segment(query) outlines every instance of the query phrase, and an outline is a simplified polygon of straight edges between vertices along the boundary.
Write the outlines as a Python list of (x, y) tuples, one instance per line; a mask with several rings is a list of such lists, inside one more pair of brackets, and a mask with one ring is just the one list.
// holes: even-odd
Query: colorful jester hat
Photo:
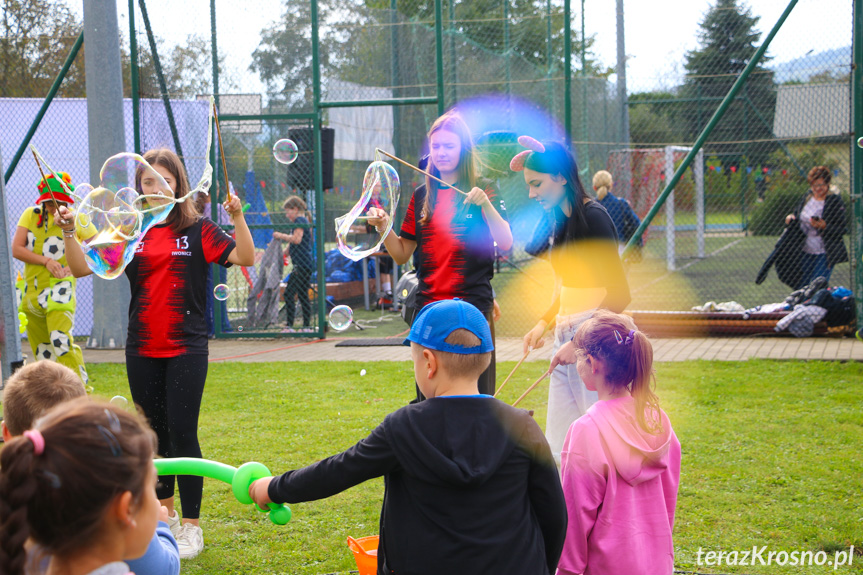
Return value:
[(44, 179), (40, 178), (37, 187), (40, 195), (36, 202), (37, 206), (45, 202), (54, 199), (58, 202), (62, 202), (72, 206), (74, 202), (73, 198), (67, 193), (75, 190), (71, 182), (71, 176), (65, 172), (57, 172), (62, 179), (62, 183), (56, 179), (53, 173), (49, 173)]

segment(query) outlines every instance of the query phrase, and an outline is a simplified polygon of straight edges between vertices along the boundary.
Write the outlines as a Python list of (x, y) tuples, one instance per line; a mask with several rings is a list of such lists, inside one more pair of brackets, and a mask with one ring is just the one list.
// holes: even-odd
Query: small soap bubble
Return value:
[(242, 327), (244, 326), (239, 326), (238, 329), (239, 332), (242, 332), (244, 328)]
[(366, 371), (365, 369), (361, 369), (360, 374), (361, 376), (365, 376), (367, 372)]
[(333, 330), (341, 332), (347, 330), (350, 326), (353, 320), (353, 309), (346, 305), (340, 305), (333, 308), (328, 317), (329, 325)]
[(123, 395), (118, 395), (111, 398), (110, 403), (115, 406), (119, 408), (124, 409), (128, 406), (128, 401)]
[(287, 165), (292, 163), (298, 158), (298, 148), (296, 143), (289, 139), (280, 139), (273, 145), (273, 156), (279, 163)]
[(863, 148), (863, 137), (857, 139), (857, 143), (858, 147)]
[(219, 284), (214, 287), (213, 293), (215, 298), (220, 301), (225, 301), (228, 299), (230, 292), (230, 288), (225, 284)]

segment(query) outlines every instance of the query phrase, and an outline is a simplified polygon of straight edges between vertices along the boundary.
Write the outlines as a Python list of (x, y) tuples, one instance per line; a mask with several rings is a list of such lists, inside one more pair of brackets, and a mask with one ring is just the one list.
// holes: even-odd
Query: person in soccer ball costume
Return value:
[[(13, 241), (13, 257), (25, 263), (24, 276), (16, 285), (20, 308), (25, 314), (28, 321), (26, 329), (34, 358), (54, 360), (72, 369), (87, 385), (88, 377), (81, 348), (73, 343), (72, 328), (76, 304), (75, 291), (76, 281), (67, 265), (61, 229), (55, 220), (58, 205), (71, 206), (74, 201), (53, 174), (49, 174), (44, 180), (40, 179), (38, 186), (39, 196), (34, 207), (26, 209), (20, 217)], [(74, 190), (69, 174), (61, 171), (59, 175), (69, 192)]]

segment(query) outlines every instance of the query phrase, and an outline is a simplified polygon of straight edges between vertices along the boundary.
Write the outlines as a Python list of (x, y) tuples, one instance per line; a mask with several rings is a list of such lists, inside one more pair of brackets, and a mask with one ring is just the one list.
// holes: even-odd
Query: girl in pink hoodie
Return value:
[(587, 389), (598, 393), (599, 401), (570, 426), (561, 455), (561, 473), (569, 520), (565, 545), (558, 569), (560, 575), (585, 574), (670, 575), (674, 569), (672, 533), (680, 470), (681, 448), (666, 413), (660, 409), (657, 397), (650, 388), (653, 381), (653, 349), (649, 340), (628, 317), (601, 310), (580, 327), (572, 340), (576, 351), (572, 359)]

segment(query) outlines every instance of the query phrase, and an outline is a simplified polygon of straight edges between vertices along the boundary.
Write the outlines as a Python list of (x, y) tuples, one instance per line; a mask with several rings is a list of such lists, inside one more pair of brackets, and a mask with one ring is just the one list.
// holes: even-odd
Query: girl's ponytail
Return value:
[(647, 336), (638, 330), (631, 318), (601, 309), (579, 327), (573, 340), (580, 353), (588, 354), (603, 362), (605, 369), (605, 381), (615, 389), (626, 388), (635, 400), (637, 422), (642, 429), (651, 434), (657, 435), (663, 432), (658, 398), (653, 391), (655, 384), (653, 365), (653, 348)]
[(25, 544), (30, 535), (28, 520), (28, 507), (37, 490), (37, 485), (32, 474), (32, 464), (34, 457), (34, 445), (28, 438), (19, 437), (7, 443), (0, 454), (0, 511), (0, 573), (7, 575), (24, 575), (27, 556)]
[(647, 336), (636, 330), (632, 337), (629, 366), (631, 377), (630, 391), (636, 405), (636, 417), (639, 425), (646, 431), (652, 434), (659, 434), (663, 432), (658, 399), (653, 390), (655, 383), (653, 364), (653, 348)]

